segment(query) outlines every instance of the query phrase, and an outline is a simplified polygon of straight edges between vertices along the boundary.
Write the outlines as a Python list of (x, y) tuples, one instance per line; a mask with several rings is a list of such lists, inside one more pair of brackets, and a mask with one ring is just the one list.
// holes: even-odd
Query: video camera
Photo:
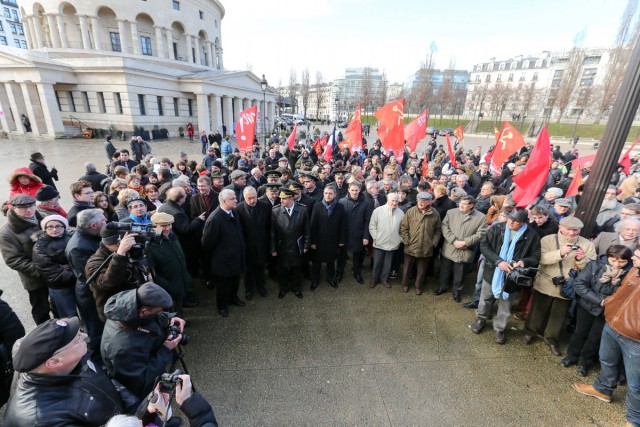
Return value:
[(146, 244), (160, 238), (161, 234), (161, 231), (156, 230), (154, 224), (145, 224), (122, 222), (114, 222), (106, 224), (106, 229), (111, 230), (116, 230), (121, 235), (128, 233), (133, 233), (138, 234), (134, 237), (136, 243), (130, 250), (128, 254), (132, 260), (140, 260), (144, 255), (144, 249)]
[(505, 284), (505, 292), (513, 292), (519, 290), (523, 287), (528, 287), (532, 286), (535, 275), (539, 270), (538, 268), (530, 267), (515, 267), (512, 271), (507, 274)]

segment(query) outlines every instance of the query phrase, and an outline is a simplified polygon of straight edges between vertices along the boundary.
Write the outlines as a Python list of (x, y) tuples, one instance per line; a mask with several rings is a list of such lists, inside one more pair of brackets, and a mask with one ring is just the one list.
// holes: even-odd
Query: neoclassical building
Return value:
[(23, 114), (30, 119), (33, 134), (60, 137), (68, 133), (70, 123), (82, 123), (83, 127), (129, 131), (142, 127), (146, 130), (166, 128), (174, 137), (179, 129), (191, 121), (198, 130), (222, 129), (223, 122), (230, 131), (243, 109), (256, 105), (268, 128), (275, 113), (275, 92), (270, 88), (263, 92), (260, 78), (249, 71), (228, 71), (224, 69), (221, 26), (225, 13), (223, 5), (218, 0), (18, 0), (29, 50), (0, 46), (0, 128), (12, 135), (25, 133), (21, 118)]

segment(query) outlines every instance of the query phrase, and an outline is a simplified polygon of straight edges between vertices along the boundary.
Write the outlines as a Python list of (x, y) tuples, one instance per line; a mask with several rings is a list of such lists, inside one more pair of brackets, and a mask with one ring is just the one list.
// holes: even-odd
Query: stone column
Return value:
[(91, 44), (88, 32), (88, 28), (87, 17), (83, 15), (77, 15), (78, 19), (79, 19), (83, 49), (90, 50), (91, 48)]
[(215, 94), (211, 94), (211, 116), (212, 130), (219, 130), (222, 134), (222, 118), (221, 101), (221, 97)]
[(59, 32), (56, 27), (56, 21), (54, 15), (50, 14), (47, 14), (46, 17), (49, 29), (49, 34), (53, 49), (54, 48), (60, 48), (61, 46), (59, 39)]
[(16, 128), (16, 132), (20, 134), (24, 134), (25, 132), (24, 127), (21, 120), (21, 113), (18, 108), (16, 100), (11, 83), (9, 82), (4, 82), (5, 87), (9, 101), (10, 107), (13, 112), (13, 115), (15, 119)]
[(237, 122), (239, 119), (239, 114), (243, 109), (242, 104), (242, 100), (243, 99), (235, 97), (237, 98), (233, 98), (233, 105), (234, 109), (233, 114), (233, 122)]
[(221, 71), (223, 68), (223, 50), (220, 46), (219, 51), (219, 67), (218, 67)]
[(27, 44), (30, 49), (34, 49), (34, 45), (33, 43), (34, 39), (32, 33), (32, 29), (31, 18), (30, 16), (26, 16), (24, 17), (23, 18), (23, 25), (26, 41), (27, 39)]
[(201, 55), (199, 43), (199, 38), (196, 34), (196, 36), (194, 36), (194, 40), (195, 58), (195, 62), (197, 65), (201, 65)]
[(269, 101), (268, 103), (267, 101), (267, 111), (266, 115), (268, 116), (271, 121), (272, 124), (275, 116), (275, 107), (274, 103)]
[(35, 135), (40, 135), (40, 133), (37, 122), (36, 116), (34, 112), (33, 104), (31, 99), (27, 85), (25, 82), (21, 82), (20, 84), (22, 95), (27, 111), (27, 115), (29, 119), (31, 124), (32, 132)]
[(52, 83), (38, 83), (37, 87), (41, 102), (41, 105), (47, 128), (47, 134), (51, 137), (64, 136), (64, 128), (61, 116), (58, 107)]
[(124, 53), (131, 53), (129, 50), (127, 35), (126, 24), (125, 20), (117, 19), (118, 29), (120, 40), (121, 47), (121, 51)]
[(141, 45), (137, 29), (137, 22), (130, 22), (130, 28), (132, 39), (133, 49), (133, 53), (137, 55), (141, 55), (142, 53)]
[[(232, 98), (224, 95), (223, 100), (223, 122), (226, 126), (228, 135), (232, 134), (233, 125), (234, 119), (233, 120), (232, 103)], [(221, 133), (222, 135), (222, 129), (220, 129)]]
[(186, 46), (187, 54), (186, 58), (188, 63), (193, 63), (192, 46), (192, 36), (188, 34), (185, 34), (186, 40)]
[(210, 128), (210, 117), (208, 101), (208, 95), (204, 94), (196, 94), (197, 101), (198, 117), (198, 136), (203, 130), (206, 131)]
[(44, 41), (44, 39), (42, 31), (42, 26), (39, 15), (33, 15), (32, 20), (34, 28), (37, 48), (40, 49), (44, 47), (43, 39)]
[(62, 48), (68, 48), (68, 39), (66, 31), (66, 29), (63, 17), (61, 14), (57, 14), (56, 17), (61, 44)]
[(7, 133), (11, 131), (12, 131), (9, 122), (7, 118), (8, 118), (9, 111), (8, 106), (3, 106), (3, 101), (0, 93), (0, 112), (2, 112), (0, 115), (0, 123), (2, 130), (6, 131)]
[(93, 45), (94, 43), (93, 50), (105, 50), (102, 43), (101, 30), (98, 16), (91, 16), (91, 28), (93, 36)]
[(167, 56), (165, 46), (165, 41), (162, 32), (162, 27), (158, 26), (154, 26), (155, 30), (155, 36), (157, 48), (157, 56), (159, 57), (166, 58)]
[(170, 28), (165, 28), (165, 33), (167, 49), (167, 57), (174, 60), (176, 59), (174, 54), (173, 45), (173, 36), (172, 29)]

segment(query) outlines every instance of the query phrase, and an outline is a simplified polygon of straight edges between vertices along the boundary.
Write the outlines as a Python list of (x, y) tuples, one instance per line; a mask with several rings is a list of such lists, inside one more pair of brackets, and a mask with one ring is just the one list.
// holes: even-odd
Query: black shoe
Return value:
[(343, 277), (343, 273), (337, 273), (335, 278), (335, 282), (340, 283), (342, 281)]
[(440, 289), (436, 289), (433, 294), (436, 296), (438, 296), (446, 293), (448, 291), (446, 290)]
[(583, 365), (579, 365), (577, 368), (577, 372), (580, 376), (584, 377), (588, 376), (588, 370), (587, 366)]
[(337, 289), (338, 288), (338, 284), (337, 280), (328, 280), (328, 282), (332, 287)]
[(258, 288), (258, 292), (261, 297), (267, 297), (267, 293), (266, 289), (262, 288)]
[(228, 317), (229, 314), (227, 309), (221, 309), (220, 308), (219, 313), (222, 317)]
[(245, 298), (247, 301), (251, 301), (253, 298), (253, 293), (250, 291), (245, 293)]
[(310, 290), (313, 291), (318, 287), (319, 283), (315, 281), (312, 281), (310, 285)]
[(463, 308), (470, 309), (476, 309), (478, 308), (478, 304), (472, 301), (467, 303), (466, 303), (462, 305)]
[(358, 274), (354, 273), (353, 275), (355, 279), (359, 284), (363, 284), (364, 282), (363, 278), (362, 278), (361, 274)]
[(235, 297), (232, 302), (232, 304), (236, 306), (241, 307), (245, 306), (245, 302), (240, 299), (241, 298)]
[(188, 308), (196, 307), (198, 304), (199, 303), (195, 300), (188, 298), (183, 301), (183, 307)]
[(454, 294), (453, 292), (453, 297), (454, 301), (459, 303), (460, 301), (461, 303), (461, 296), (459, 292), (455, 292)]
[(560, 363), (563, 367), (567, 368), (571, 366), (576, 364), (576, 362), (572, 360), (568, 357), (564, 357), (560, 362)]
[(301, 299), (302, 297), (303, 299), (303, 295), (301, 291), (295, 291), (294, 293), (296, 297)]
[(280, 291), (278, 295), (279, 300), (280, 299), (284, 298), (284, 296), (285, 296), (287, 292), (285, 291)]

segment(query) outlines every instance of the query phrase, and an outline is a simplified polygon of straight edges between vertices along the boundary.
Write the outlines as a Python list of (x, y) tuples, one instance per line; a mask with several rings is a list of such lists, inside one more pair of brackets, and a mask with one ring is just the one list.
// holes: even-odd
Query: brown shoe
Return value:
[(529, 345), (533, 342), (534, 338), (534, 336), (527, 334), (526, 333), (523, 337), (523, 343), (527, 345)]
[(409, 287), (407, 286), (403, 286), (403, 287), (402, 289), (404, 293), (407, 293), (409, 289)]
[(390, 283), (386, 282), (384, 282), (382, 283), (385, 288), (391, 288), (391, 287)]
[(416, 291), (416, 295), (421, 295), (422, 293), (422, 289), (420, 288), (416, 288), (415, 293)]
[(378, 283), (372, 280), (369, 285), (369, 288), (374, 288), (377, 284)]
[(611, 397), (601, 393), (594, 389), (593, 386), (581, 383), (572, 384), (573, 389), (580, 393), (585, 395), (594, 397), (604, 402), (609, 403), (611, 402)]

